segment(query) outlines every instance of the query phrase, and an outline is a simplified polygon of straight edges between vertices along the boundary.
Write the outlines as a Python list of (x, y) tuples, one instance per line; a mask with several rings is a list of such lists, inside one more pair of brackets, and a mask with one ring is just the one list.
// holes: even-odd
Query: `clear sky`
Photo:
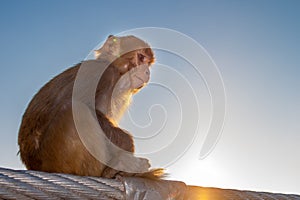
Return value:
[[(0, 9), (1, 43), (0, 54), (1, 77), (0, 82), (1, 97), (0, 112), (0, 166), (17, 169), (24, 169), (17, 155), (17, 134), (23, 112), (32, 97), (48, 80), (68, 67), (84, 59), (93, 48), (110, 34), (115, 34), (129, 29), (141, 27), (162, 27), (177, 30), (193, 38), (207, 50), (219, 68), (225, 84), (227, 100), (227, 110), (225, 123), (221, 138), (212, 153), (203, 160), (198, 160), (199, 150), (198, 145), (191, 147), (189, 151), (169, 168), (170, 178), (184, 181), (189, 184), (216, 187), (258, 190), (300, 194), (300, 75), (300, 1), (183, 1), (179, 4), (172, 1), (115, 1), (66, 1), (2, 1)], [(184, 74), (184, 69), (176, 66), (171, 60), (169, 64)], [(147, 90), (138, 97), (146, 100)], [(169, 62), (161, 52), (161, 62)], [(202, 86), (195, 88), (201, 96)], [(202, 107), (206, 108), (205, 101), (200, 101)], [(132, 111), (139, 108), (137, 103), (135, 108), (133, 104)], [(154, 69), (153, 77), (157, 74)], [(126, 127), (126, 120), (122, 123)]]

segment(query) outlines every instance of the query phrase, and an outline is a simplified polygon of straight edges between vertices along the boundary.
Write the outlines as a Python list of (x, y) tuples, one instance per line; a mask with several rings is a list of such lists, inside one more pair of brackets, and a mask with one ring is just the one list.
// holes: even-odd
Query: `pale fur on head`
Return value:
[(121, 40), (116, 37), (112, 35), (110, 35), (105, 42), (102, 47), (97, 50), (94, 51), (94, 55), (95, 59), (99, 59), (101, 54), (102, 59), (103, 58), (107, 58), (106, 59), (111, 62), (116, 58), (120, 56), (120, 42)]

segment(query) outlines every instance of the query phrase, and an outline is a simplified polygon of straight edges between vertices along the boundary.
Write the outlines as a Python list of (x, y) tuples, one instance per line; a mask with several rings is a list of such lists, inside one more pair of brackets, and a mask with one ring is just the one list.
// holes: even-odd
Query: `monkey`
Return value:
[[(64, 173), (85, 176), (93, 176), (109, 178), (116, 178), (119, 176), (142, 176), (152, 178), (161, 178), (164, 174), (163, 169), (157, 169), (151, 170), (149, 162), (146, 158), (142, 158), (134, 157), (134, 143), (132, 135), (118, 126), (119, 121), (130, 104), (132, 96), (141, 90), (148, 82), (150, 78), (150, 68), (155, 60), (153, 51), (147, 43), (133, 35), (120, 37), (110, 35), (101, 48), (95, 51), (95, 60), (84, 61), (66, 70), (52, 79), (41, 88), (34, 96), (30, 102), (23, 115), (19, 131), (18, 138), (19, 151), (21, 160), (28, 170), (34, 170), (58, 173)], [(97, 115), (93, 119), (99, 124), (105, 135), (112, 143), (121, 149), (133, 155), (132, 165), (141, 169), (145, 173), (132, 173), (115, 169), (96, 159), (86, 148), (80, 138), (74, 122), (74, 117), (72, 113), (72, 95), (76, 76), (80, 68), (86, 62), (102, 68), (104, 62), (108, 66), (104, 71), (97, 85), (95, 96), (95, 101), (94, 110), (86, 106), (88, 112), (93, 112)], [(103, 142), (99, 140), (99, 144), (103, 155), (109, 154), (109, 150)], [(118, 153), (112, 155), (111, 163), (115, 162), (122, 166), (122, 160), (118, 158)]]

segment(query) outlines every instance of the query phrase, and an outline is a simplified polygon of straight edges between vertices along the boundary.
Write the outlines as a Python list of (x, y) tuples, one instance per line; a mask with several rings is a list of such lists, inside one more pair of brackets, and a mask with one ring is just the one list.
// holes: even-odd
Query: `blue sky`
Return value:
[(300, 193), (300, 128), (299, 124), (300, 114), (300, 36), (300, 1), (184, 1), (177, 3), (170, 1), (131, 1), (127, 3), (120, 1), (109, 2), (99, 1), (66, 1), (3, 1), (0, 8), (1, 42), (0, 63), (1, 69), (0, 90), (2, 91), (0, 108), (1, 112), (0, 131), (0, 166), (19, 169), (24, 167), (17, 156), (17, 134), (22, 115), (31, 98), (48, 80), (68, 67), (84, 59), (91, 50), (108, 35), (139, 27), (164, 27), (182, 32), (193, 38), (207, 50), (218, 66), (225, 84), (227, 99), (227, 115), (222, 136), (213, 152), (205, 160), (197, 160), (194, 155), (198, 151), (193, 149), (170, 168), (171, 178), (182, 180), (190, 184), (217, 187)]

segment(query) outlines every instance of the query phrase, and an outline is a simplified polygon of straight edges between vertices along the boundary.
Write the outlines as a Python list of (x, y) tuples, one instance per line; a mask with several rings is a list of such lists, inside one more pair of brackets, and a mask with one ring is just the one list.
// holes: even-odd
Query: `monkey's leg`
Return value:
[[(127, 173), (126, 170), (131, 171), (148, 171), (150, 165), (148, 160), (144, 158), (133, 157), (134, 147), (133, 140), (131, 135), (125, 131), (118, 127), (114, 126), (104, 114), (99, 111), (96, 111), (97, 117), (101, 127), (106, 136), (112, 143), (120, 148), (120, 151), (114, 152), (110, 152), (113, 159), (109, 162), (110, 166), (105, 169), (102, 175), (104, 177), (110, 178), (114, 178), (118, 174), (122, 173), (128, 176), (134, 176), (135, 173)], [(129, 157), (127, 153), (127, 155), (123, 156), (123, 150), (130, 152)], [(123, 171), (117, 170), (121, 168), (125, 170), (121, 170)], [(113, 169), (114, 167), (118, 169)]]

